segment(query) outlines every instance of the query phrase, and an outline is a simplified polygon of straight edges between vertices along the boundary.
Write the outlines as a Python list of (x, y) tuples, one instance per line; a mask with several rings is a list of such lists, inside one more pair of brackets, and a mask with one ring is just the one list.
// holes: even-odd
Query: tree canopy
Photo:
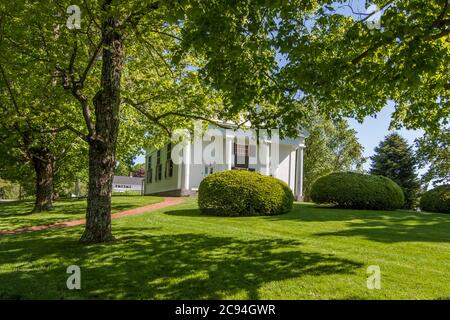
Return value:
[[(29, 63), (26, 53), (18, 52), (11, 41), (6, 40), (2, 32), (0, 39), (0, 119), (0, 158), (2, 165), (0, 176), (9, 180), (18, 182), (28, 194), (36, 194), (35, 211), (48, 210), (52, 208), (52, 201), (56, 194), (63, 189), (69, 180), (73, 178), (75, 173), (86, 171), (86, 150), (80, 143), (73, 131), (68, 130), (69, 127), (76, 131), (75, 127), (80, 127), (80, 122), (68, 100), (59, 89), (46, 79), (45, 70)], [(16, 56), (13, 61), (10, 56)]]
[(20, 86), (33, 88), (30, 95), (23, 94), (23, 101), (39, 101), (43, 121), (53, 113), (63, 127), (86, 142), (89, 149), (89, 188), (86, 231), (82, 239), (87, 243), (112, 240), (110, 217), (112, 176), (120, 153), (125, 161), (138, 147), (142, 136), (160, 143), (176, 128), (191, 126), (192, 118), (212, 122), (217, 120), (250, 121), (255, 128), (280, 128), (282, 135), (295, 135), (307, 119), (311, 99), (317, 102), (321, 113), (331, 118), (350, 116), (362, 120), (364, 116), (375, 114), (391, 99), (396, 107), (392, 124), (434, 132), (448, 122), (449, 64), (449, 23), (448, 0), (414, 0), (396, 1), (378, 0), (374, 1), (383, 11), (380, 29), (371, 29), (364, 23), (373, 13), (364, 17), (343, 13), (339, 8), (348, 1), (309, 0), (270, 1), (266, 0), (208, 0), (128, 1), (106, 0), (95, 2), (84, 1), (78, 6), (83, 19), (71, 25), (77, 7), (67, 0), (56, 1), (3, 1), (0, 6), (1, 46), (8, 46), (8, 54), (17, 58), (17, 74), (35, 72), (36, 76), (22, 79)]
[(313, 95), (322, 105), (323, 112), (354, 117), (362, 121), (365, 116), (375, 114), (383, 108), (388, 101), (394, 101), (395, 107), (392, 122), (392, 127), (422, 128), (428, 132), (439, 131), (440, 126), (447, 124), (450, 117), (449, 97), (450, 89), (450, 48), (448, 37), (450, 30), (450, 13), (448, 0), (412, 0), (398, 1), (376, 0), (372, 2), (382, 9), (380, 28), (369, 28), (365, 22), (374, 14), (345, 14), (338, 8), (349, 7), (355, 2), (335, 1), (332, 5), (316, 6), (309, 16), (310, 20), (307, 24), (304, 19), (295, 19), (301, 12), (281, 19), (277, 35), (277, 46), (287, 62), (279, 74), (287, 91), (294, 93), (300, 92), (304, 96)]

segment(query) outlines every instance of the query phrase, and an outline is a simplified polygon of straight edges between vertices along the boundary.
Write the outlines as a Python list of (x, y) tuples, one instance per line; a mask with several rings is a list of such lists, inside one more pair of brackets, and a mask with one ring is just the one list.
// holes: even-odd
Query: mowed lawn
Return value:
[[(67, 199), (54, 202), (54, 210), (48, 212), (32, 213), (34, 205), (33, 201), (0, 202), (0, 230), (11, 230), (19, 228), (40, 225), (45, 225), (58, 222), (77, 219), (84, 218), (86, 213), (86, 199)], [(138, 207), (162, 201), (163, 199), (159, 197), (137, 196), (112, 196), (112, 213)]]
[[(348, 210), (315, 207), (311, 204), (296, 204), (292, 213), (270, 217), (244, 217), (234, 218), (201, 216), (196, 208), (195, 199), (187, 199), (185, 203), (150, 213), (113, 220), (113, 228), (117, 242), (83, 247), (76, 242), (84, 229), (79, 227), (41, 231), (17, 235), (0, 236), (0, 298), (29, 299), (249, 299), (450, 299), (450, 215), (426, 213)], [(81, 290), (66, 289), (67, 269), (71, 264), (81, 267)], [(381, 290), (367, 289), (367, 267), (377, 265), (381, 270)]]

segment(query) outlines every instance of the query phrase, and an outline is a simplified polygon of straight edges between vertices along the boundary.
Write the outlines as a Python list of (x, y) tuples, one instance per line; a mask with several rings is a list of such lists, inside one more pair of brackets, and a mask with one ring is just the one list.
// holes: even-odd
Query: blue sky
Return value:
[[(409, 130), (405, 129), (397, 130), (389, 130), (389, 126), (391, 118), (391, 115), (394, 110), (394, 105), (390, 103), (382, 109), (375, 117), (366, 117), (363, 123), (359, 123), (353, 119), (348, 119), (349, 126), (356, 130), (359, 141), (364, 146), (364, 156), (368, 157), (374, 154), (374, 149), (385, 136), (391, 132), (396, 131), (407, 140), (410, 145), (413, 145), (415, 139), (423, 135), (423, 130)], [(365, 170), (370, 168), (370, 158), (364, 165)], [(420, 173), (425, 172), (422, 169)]]

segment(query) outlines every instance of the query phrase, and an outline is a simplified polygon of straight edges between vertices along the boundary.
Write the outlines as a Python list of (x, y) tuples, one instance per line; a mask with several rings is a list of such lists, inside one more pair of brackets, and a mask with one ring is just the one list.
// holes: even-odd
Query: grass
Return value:
[[(85, 217), (86, 203), (86, 199), (67, 199), (54, 202), (54, 210), (47, 212), (35, 213), (31, 213), (34, 205), (33, 201), (0, 202), (0, 230), (11, 230), (19, 228), (40, 225), (44, 225), (63, 221), (79, 219)], [(158, 197), (138, 196), (114, 196), (112, 199), (112, 212), (116, 212), (142, 206), (149, 204), (159, 202), (163, 199)]]
[[(189, 199), (184, 204), (145, 214), (113, 220), (113, 229), (118, 241), (101, 245), (81, 246), (76, 242), (82, 233), (82, 227), (52, 230), (0, 237), (0, 298), (31, 299), (241, 299), (450, 299), (450, 215), (407, 212), (345, 210), (315, 207), (309, 204), (296, 204), (292, 213), (270, 217), (208, 217), (199, 214), (194, 199)], [(68, 290), (66, 268), (74, 264), (81, 267), (81, 290)], [(381, 270), (381, 290), (367, 290), (367, 267), (371, 265), (378, 265)]]

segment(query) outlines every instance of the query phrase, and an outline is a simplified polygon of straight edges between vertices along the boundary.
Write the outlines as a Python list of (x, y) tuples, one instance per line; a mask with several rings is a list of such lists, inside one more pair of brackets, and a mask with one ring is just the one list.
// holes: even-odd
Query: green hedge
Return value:
[(317, 203), (330, 203), (344, 208), (384, 210), (401, 208), (404, 203), (404, 194), (400, 187), (390, 179), (382, 176), (374, 175), (369, 175), (347, 172), (335, 173), (319, 178), (312, 186), (311, 195), (312, 200)]
[(422, 211), (436, 212), (445, 213), (450, 213), (450, 185), (442, 185), (428, 191), (423, 194), (420, 200), (420, 207)]
[(272, 215), (285, 213), (291, 210), (293, 202), (293, 194), (289, 187), (283, 182), (275, 178), (254, 172), (237, 170), (229, 170), (209, 175), (203, 179), (199, 187), (198, 204), (202, 213), (207, 214), (224, 216)]

